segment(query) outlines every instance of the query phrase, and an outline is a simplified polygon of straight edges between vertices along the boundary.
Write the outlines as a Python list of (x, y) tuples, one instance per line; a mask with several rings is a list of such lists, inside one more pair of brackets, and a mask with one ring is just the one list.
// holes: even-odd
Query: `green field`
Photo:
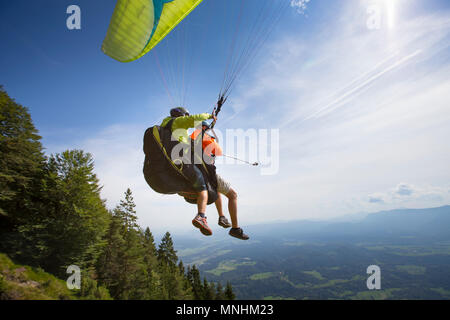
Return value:
[(413, 275), (421, 275), (425, 274), (426, 270), (426, 268), (421, 266), (413, 265), (398, 265), (400, 266), (396, 266), (397, 270), (408, 273), (408, 274)]
[(275, 272), (266, 272), (262, 273), (259, 273), (251, 275), (250, 278), (252, 280), (261, 280), (273, 277), (277, 275), (277, 273)]
[(245, 261), (239, 262), (236, 260), (227, 260), (219, 263), (219, 264), (216, 268), (211, 270), (207, 270), (206, 272), (219, 276), (223, 274), (224, 273), (229, 272), (235, 270), (240, 266), (251, 266), (256, 264), (256, 262), (252, 261)]
[[(283, 251), (276, 246), (271, 247), (267, 244), (263, 246), (255, 245), (253, 250), (238, 248), (243, 251), (241, 257), (236, 257), (236, 251), (231, 251), (217, 258), (213, 258), (205, 262), (203, 271), (211, 280), (224, 282), (230, 281), (236, 290), (239, 299), (339, 299), (373, 300), (396, 299), (449, 299), (450, 295), (449, 268), (448, 270), (450, 251), (448, 245), (382, 245), (378, 244), (368, 245), (322, 245), (283, 246)], [(374, 264), (381, 268), (381, 290), (368, 290), (366, 282), (368, 278), (367, 267)]]

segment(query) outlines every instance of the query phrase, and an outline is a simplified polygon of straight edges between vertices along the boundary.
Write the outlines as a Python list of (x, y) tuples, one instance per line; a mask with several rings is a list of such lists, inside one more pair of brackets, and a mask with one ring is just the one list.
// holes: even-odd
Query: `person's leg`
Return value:
[(199, 192), (197, 202), (198, 210), (198, 214), (193, 218), (192, 223), (196, 228), (200, 229), (201, 233), (207, 236), (208, 236), (212, 235), (212, 231), (209, 227), (207, 223), (207, 219), (205, 214), (207, 205), (208, 196), (208, 192), (206, 190)]
[(217, 179), (217, 191), (218, 197), (215, 203), (218, 213), (219, 217), (218, 224), (224, 228), (229, 228), (232, 226), (231, 225), (223, 213), (222, 199), (221, 194), (225, 194), (226, 195), (229, 191), (229, 184), (225, 181), (222, 179), (220, 175), (216, 175)]
[(206, 184), (201, 170), (194, 165), (188, 164), (184, 164), (182, 171), (184, 175), (190, 182), (194, 190), (198, 192), (197, 202), (198, 212), (199, 213), (205, 214), (208, 200), (208, 194)]
[(218, 191), (217, 196), (218, 196), (216, 201), (215, 204), (219, 217), (224, 216), (223, 211), (222, 200), (221, 195)]
[(232, 223), (232, 227), (235, 228), (239, 228), (237, 213), (237, 194), (231, 187), (226, 195), (228, 199), (228, 208), (230, 216)]
[(198, 192), (197, 200), (197, 204), (198, 212), (192, 221), (192, 224), (197, 228), (199, 228), (202, 233), (207, 236), (212, 235), (212, 231), (209, 227), (207, 223), (206, 215), (206, 211), (208, 199), (208, 193), (205, 181), (203, 177), (202, 173), (199, 168), (194, 165), (185, 165), (183, 169), (183, 173), (192, 184), (193, 188)]
[(232, 227), (229, 233), (229, 235), (242, 240), (248, 240), (249, 236), (244, 233), (242, 229), (242, 228), (239, 227), (237, 213), (237, 193), (231, 188), (229, 188), (229, 192), (226, 195), (228, 199), (228, 208), (231, 220), (232, 220)]
[(208, 199), (208, 192), (205, 190), (200, 192), (199, 191), (197, 201), (198, 213), (202, 213), (205, 214), (206, 212), (207, 205)]
[(223, 213), (222, 204), (222, 198), (220, 193), (218, 193), (218, 198), (215, 203), (219, 215), (218, 224), (218, 225), (224, 228), (230, 228), (231, 226), (230, 222), (227, 219)]
[[(243, 230), (239, 227), (237, 213), (237, 193), (231, 188), (229, 183), (224, 180), (221, 176), (217, 175), (218, 189), (217, 187), (218, 192), (224, 194), (228, 199), (228, 208), (231, 220), (232, 220), (232, 227), (228, 234), (232, 236), (242, 240), (247, 240), (249, 239), (248, 235), (244, 234)], [(225, 226), (220, 221), (222, 217), (219, 217), (219, 225)], [(229, 222), (228, 225), (229, 228)]]

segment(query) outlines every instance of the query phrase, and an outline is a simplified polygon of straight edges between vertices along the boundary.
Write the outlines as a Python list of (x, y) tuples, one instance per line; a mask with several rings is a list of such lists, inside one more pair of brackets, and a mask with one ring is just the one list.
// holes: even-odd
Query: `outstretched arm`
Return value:
[(178, 129), (185, 129), (194, 128), (196, 124), (205, 120), (211, 119), (213, 118), (211, 114), (207, 113), (203, 113), (201, 114), (179, 117), (174, 120), (172, 127), (172, 131), (174, 131)]

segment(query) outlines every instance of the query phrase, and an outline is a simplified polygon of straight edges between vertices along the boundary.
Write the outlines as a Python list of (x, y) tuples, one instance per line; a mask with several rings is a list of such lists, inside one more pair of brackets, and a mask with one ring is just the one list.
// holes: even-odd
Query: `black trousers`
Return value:
[(207, 188), (205, 180), (201, 171), (196, 165), (192, 164), (184, 164), (182, 170), (183, 173), (192, 185), (195, 191), (199, 192), (207, 190)]

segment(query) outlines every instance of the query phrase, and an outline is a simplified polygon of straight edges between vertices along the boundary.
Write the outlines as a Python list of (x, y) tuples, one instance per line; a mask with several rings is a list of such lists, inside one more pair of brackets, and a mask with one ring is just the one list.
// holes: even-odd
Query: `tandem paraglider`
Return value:
[[(225, 228), (230, 228), (229, 235), (244, 240), (250, 239), (239, 226), (237, 216), (237, 193), (226, 180), (216, 173), (215, 157), (224, 156), (216, 139), (207, 133), (213, 129), (217, 121), (217, 117), (228, 98), (236, 80), (254, 59), (285, 10), (289, 5), (289, 1), (240, 1), (238, 12), (235, 16), (236, 21), (229, 21), (232, 28), (232, 37), (222, 83), (217, 102), (212, 112), (192, 115), (179, 103), (180, 107), (171, 108), (169, 115), (162, 122), (147, 129), (144, 135), (144, 148), (145, 158), (143, 172), (148, 185), (156, 192), (163, 194), (178, 194), (191, 204), (196, 204), (198, 211), (191, 223), (207, 236), (212, 235), (212, 229), (207, 225), (206, 214), (207, 205), (215, 204), (219, 215), (218, 224)], [(151, 51), (199, 6), (203, 2), (213, 3), (204, 0), (118, 0), (102, 48), (104, 53), (117, 61), (127, 63), (139, 59)], [(169, 98), (173, 99), (157, 54), (154, 53), (161, 76), (161, 82), (165, 85)], [(231, 223), (223, 216), (221, 193), (227, 197)], [(253, 26), (247, 33), (242, 29), (244, 16), (254, 19), (249, 25)], [(182, 78), (184, 90), (185, 73), (184, 64), (183, 69), (170, 78)], [(163, 59), (182, 50), (171, 50)], [(194, 135), (188, 136), (188, 129), (195, 128)], [(225, 5), (228, 10), (228, 2), (214, 5)], [(184, 42), (180, 48), (185, 48)], [(211, 124), (206, 121), (213, 120)], [(177, 60), (187, 59), (183, 57)], [(173, 65), (168, 69), (174, 69)]]

